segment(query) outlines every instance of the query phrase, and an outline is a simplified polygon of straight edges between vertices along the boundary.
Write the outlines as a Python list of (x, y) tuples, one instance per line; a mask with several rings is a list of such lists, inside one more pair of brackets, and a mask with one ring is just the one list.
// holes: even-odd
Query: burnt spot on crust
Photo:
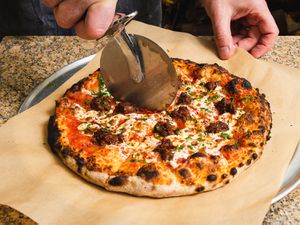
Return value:
[(229, 81), (225, 87), (227, 91), (231, 94), (235, 94), (239, 93), (239, 91), (236, 86), (238, 84), (238, 80), (237, 78), (235, 79), (231, 79), (233, 80)]
[(217, 180), (217, 175), (213, 174), (211, 174), (207, 176), (207, 181), (212, 182)]
[(126, 102), (121, 102), (116, 106), (115, 111), (116, 113), (120, 113), (125, 114), (133, 113), (137, 112), (137, 108), (131, 104)]
[(70, 148), (66, 147), (67, 148), (63, 148), (61, 151), (61, 154), (63, 158), (66, 158), (69, 154), (70, 156)]
[(94, 98), (93, 98), (90, 104), (91, 109), (98, 111), (109, 111), (111, 109), (112, 99), (104, 96), (98, 96)]
[(123, 142), (123, 135), (121, 134), (112, 134), (111, 131), (107, 131), (101, 129), (94, 133), (93, 138), (93, 142), (98, 145), (101, 146), (109, 145), (110, 144), (117, 144)]
[(241, 86), (248, 90), (251, 90), (252, 88), (252, 87), (251, 83), (247, 80), (243, 78), (242, 81), (241, 85), (243, 85)]
[(226, 174), (222, 174), (221, 177), (223, 179), (227, 178), (228, 175)]
[(200, 152), (197, 152), (193, 154), (190, 156), (191, 159), (201, 157), (206, 157), (208, 156), (204, 153)]
[(225, 152), (230, 152), (238, 149), (240, 147), (237, 145), (225, 145), (220, 149)]
[(89, 79), (88, 78), (87, 76), (86, 78), (84, 78), (75, 84), (73, 85), (72, 86), (68, 91), (76, 92), (80, 90), (85, 82)]
[(206, 128), (206, 132), (209, 133), (217, 133), (229, 130), (229, 126), (225, 123), (220, 121), (216, 121), (218, 122), (212, 123), (207, 127)]
[(254, 154), (253, 152), (252, 157), (254, 160), (257, 159), (258, 156), (255, 152)]
[(180, 104), (184, 104), (188, 105), (190, 104), (192, 100), (191, 96), (186, 93), (183, 92), (183, 94), (182, 92), (178, 98), (178, 103)]
[(231, 100), (228, 100), (224, 98), (223, 99), (215, 104), (216, 109), (218, 110), (219, 114), (223, 114), (227, 112), (229, 112), (231, 114), (235, 114), (236, 112), (235, 106), (233, 104)]
[(123, 176), (117, 176), (109, 180), (108, 183), (113, 186), (121, 186), (127, 183), (127, 176), (121, 175)]
[(85, 163), (84, 158), (83, 158), (79, 156), (75, 157), (75, 158), (77, 166), (77, 169), (78, 173), (81, 173), (82, 169), (85, 165)]
[(178, 119), (183, 121), (184, 122), (191, 119), (190, 113), (187, 107), (183, 106), (181, 106), (176, 110), (175, 110), (170, 114), (172, 118)]
[(166, 122), (163, 122), (161, 121), (157, 123), (154, 127), (153, 132), (156, 133), (157, 133), (162, 136), (165, 137), (169, 135), (173, 135), (174, 133), (174, 132), (170, 123)]
[(204, 186), (200, 186), (196, 188), (195, 191), (198, 192), (202, 192), (206, 189), (205, 188)]
[(237, 169), (235, 168), (231, 168), (230, 173), (232, 176), (236, 175), (237, 173)]
[(191, 176), (190, 172), (186, 169), (182, 168), (184, 169), (181, 169), (178, 171), (181, 177), (186, 178), (187, 178)]
[(149, 181), (157, 177), (158, 175), (159, 177), (159, 173), (154, 164), (149, 164), (144, 166), (143, 166), (138, 170), (137, 175), (138, 176), (142, 178), (147, 181)]
[(250, 165), (252, 161), (252, 159), (248, 159), (246, 162), (246, 165)]
[(204, 85), (205, 87), (208, 91), (214, 90), (217, 86), (218, 86), (219, 82), (208, 82)]
[(163, 139), (160, 145), (157, 146), (154, 150), (154, 152), (158, 152), (160, 155), (161, 159), (165, 161), (168, 160), (172, 160), (174, 156), (174, 151), (175, 153), (176, 148), (169, 139)]
[(50, 147), (52, 151), (56, 154), (62, 149), (62, 147), (59, 141), (60, 136), (60, 132), (58, 128), (57, 123), (55, 121), (56, 116), (54, 115), (55, 116), (51, 116), (48, 123), (48, 140), (47, 140)]

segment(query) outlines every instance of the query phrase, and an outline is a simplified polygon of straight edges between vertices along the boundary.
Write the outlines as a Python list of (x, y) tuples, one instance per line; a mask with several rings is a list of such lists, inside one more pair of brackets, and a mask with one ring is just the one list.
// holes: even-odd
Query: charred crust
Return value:
[(217, 180), (217, 175), (213, 174), (211, 174), (207, 176), (207, 181), (212, 182)]
[(242, 79), (242, 84), (241, 82), (242, 87), (248, 90), (251, 90), (252, 88), (252, 87), (251, 83), (247, 80), (243, 78)]
[(227, 178), (228, 175), (226, 174), (222, 174), (221, 177), (223, 179)]
[(73, 85), (71, 87), (68, 91), (71, 90), (69, 91), (75, 92), (79, 91), (87, 80), (88, 80), (88, 77), (81, 79), (80, 81)]
[(61, 154), (63, 158), (65, 158), (70, 155), (70, 151), (71, 152), (69, 147), (65, 147), (67, 148), (63, 148), (61, 151)]
[(233, 105), (232, 101), (228, 100), (224, 98), (223, 99), (215, 104), (216, 109), (218, 110), (219, 114), (223, 114), (227, 112), (229, 112), (231, 114), (235, 114), (236, 112), (235, 106)]
[(50, 147), (52, 151), (56, 154), (61, 151), (62, 147), (59, 141), (59, 139), (61, 135), (56, 122), (56, 116), (54, 115), (50, 117), (48, 124), (48, 140), (47, 140)]
[(220, 121), (216, 121), (218, 122), (212, 123), (207, 127), (206, 128), (206, 132), (209, 133), (218, 133), (220, 132), (229, 130), (229, 126), (225, 123)]
[(230, 174), (233, 176), (237, 174), (237, 169), (233, 167), (232, 169), (231, 167)]
[(241, 162), (238, 166), (240, 168), (244, 166), (244, 163)]
[(251, 147), (257, 147), (256, 144), (252, 143), (248, 143), (248, 146)]
[(230, 152), (238, 149), (240, 147), (237, 145), (225, 145), (220, 149), (225, 152)]
[(159, 176), (159, 173), (154, 164), (150, 164), (146, 165), (142, 167), (138, 170), (137, 175), (138, 176), (142, 178), (147, 181), (149, 181)]
[(196, 188), (195, 191), (198, 192), (202, 192), (206, 189), (205, 188), (204, 186), (200, 186)]
[(250, 165), (252, 161), (252, 159), (248, 159), (246, 162), (246, 165)]
[(76, 165), (77, 163), (77, 169), (78, 173), (81, 173), (82, 169), (85, 165), (85, 161), (84, 158), (83, 158), (79, 156), (77, 157), (75, 157)]
[(254, 154), (253, 152), (252, 157), (254, 160), (257, 159), (258, 156), (255, 152)]
[(166, 122), (159, 121), (154, 127), (153, 132), (156, 133), (157, 133), (163, 137), (165, 137), (169, 135), (173, 135), (174, 133), (174, 132), (170, 123)]
[(206, 157), (208, 156), (204, 153), (200, 152), (197, 152), (193, 154), (190, 156), (191, 159), (201, 157)]
[(121, 186), (127, 183), (127, 176), (121, 175), (122, 176), (117, 176), (109, 180), (108, 183), (113, 186)]
[(199, 170), (203, 169), (203, 165), (199, 162), (196, 163), (197, 168), (201, 169)]
[(182, 168), (184, 169), (181, 169), (178, 171), (181, 177), (186, 178), (190, 177), (190, 172), (186, 169)]

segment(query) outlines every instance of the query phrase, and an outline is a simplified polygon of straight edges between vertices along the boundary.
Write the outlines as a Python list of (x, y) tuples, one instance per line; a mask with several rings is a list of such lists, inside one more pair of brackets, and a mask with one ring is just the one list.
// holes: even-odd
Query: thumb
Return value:
[(85, 19), (76, 24), (75, 29), (78, 36), (88, 39), (94, 39), (102, 37), (105, 33), (109, 27), (113, 20), (115, 13), (116, 6), (117, 0), (100, 0), (102, 1), (97, 1), (88, 7)]
[(228, 59), (233, 53), (233, 48), (234, 50), (233, 44), (233, 40), (231, 32), (231, 26), (230, 28), (231, 23), (231, 19), (228, 14), (228, 16), (223, 15), (221, 16), (217, 16), (217, 15), (212, 18), (211, 17), (215, 38), (215, 39), (220, 59)]

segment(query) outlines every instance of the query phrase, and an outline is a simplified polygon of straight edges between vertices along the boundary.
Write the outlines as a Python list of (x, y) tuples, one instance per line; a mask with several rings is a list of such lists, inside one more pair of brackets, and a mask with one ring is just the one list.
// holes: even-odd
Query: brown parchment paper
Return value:
[(283, 176), (295, 149), (300, 136), (300, 74), (298, 70), (279, 65), (264, 62), (255, 59), (246, 52), (238, 49), (233, 57), (227, 61), (218, 60), (213, 43), (195, 37), (188, 34), (174, 32), (132, 21), (127, 31), (148, 37), (162, 46), (173, 57), (188, 59), (201, 63), (217, 63), (223, 66), (236, 75), (244, 77), (250, 80), (254, 87), (258, 87), (267, 97), (271, 104), (273, 115), (272, 139), (268, 143), (262, 158), (230, 184), (218, 190), (193, 196), (159, 199), (135, 197), (124, 194), (109, 192), (85, 181), (65, 167), (52, 153), (46, 143), (47, 134), (46, 129), (48, 120), (54, 109), (54, 101), (58, 98), (75, 82), (96, 70), (99, 66), (99, 54), (84, 68), (75, 75), (56, 91), (39, 104), (11, 119), (0, 128), (0, 202), (11, 206), (23, 212), (41, 224), (120, 224), (124, 225), (145, 224), (241, 224), (261, 224), (272, 199), (279, 189)]

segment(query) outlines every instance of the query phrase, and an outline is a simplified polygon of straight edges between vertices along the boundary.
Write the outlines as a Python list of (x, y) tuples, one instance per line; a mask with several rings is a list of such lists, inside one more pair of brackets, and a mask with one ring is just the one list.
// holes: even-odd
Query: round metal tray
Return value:
[[(95, 55), (89, 56), (74, 62), (62, 68), (50, 76), (46, 79), (34, 89), (32, 93), (28, 96), (20, 107), (19, 112), (22, 112), (38, 103), (54, 91), (60, 86), (68, 79), (87, 64), (88, 64)], [(280, 190), (277, 195), (273, 198), (272, 203), (276, 202), (288, 194), (293, 190), (297, 188), (300, 183), (300, 144), (298, 144), (297, 148), (291, 161), (281, 186)]]

